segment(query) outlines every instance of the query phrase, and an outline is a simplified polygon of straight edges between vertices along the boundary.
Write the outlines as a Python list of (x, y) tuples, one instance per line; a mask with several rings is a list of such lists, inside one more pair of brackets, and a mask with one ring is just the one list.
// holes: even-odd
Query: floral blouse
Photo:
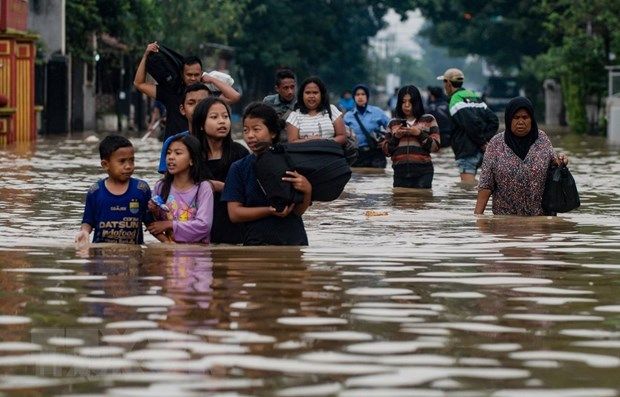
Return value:
[(503, 132), (494, 136), (488, 144), (484, 155), (478, 188), (492, 190), (492, 212), (496, 215), (507, 215), (532, 216), (543, 215), (542, 200), (548, 168), (555, 155), (551, 142), (543, 131), (539, 131), (538, 138), (531, 147), (523, 161), (506, 145)]

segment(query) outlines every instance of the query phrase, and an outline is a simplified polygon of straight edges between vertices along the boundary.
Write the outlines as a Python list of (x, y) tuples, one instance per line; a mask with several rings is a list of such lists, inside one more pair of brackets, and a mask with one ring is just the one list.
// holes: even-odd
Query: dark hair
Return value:
[(395, 110), (397, 118), (406, 118), (402, 109), (403, 100), (405, 95), (409, 94), (411, 96), (412, 108), (412, 113), (415, 118), (418, 119), (425, 113), (422, 98), (420, 92), (418, 88), (412, 85), (408, 85), (403, 87), (398, 91), (396, 108)]
[[(194, 110), (192, 121), (192, 133), (197, 137), (201, 144), (204, 160), (209, 161), (208, 157), (210, 150), (206, 132), (204, 130), (204, 125), (211, 107), (217, 103), (224, 105), (227, 111), (229, 118), (231, 117), (231, 112), (230, 108), (226, 102), (220, 98), (212, 96), (201, 101)], [(232, 137), (230, 129), (222, 143), (222, 154), (220, 166), (227, 168), (231, 160), (231, 153), (233, 141)], [(214, 175), (218, 175), (218, 170), (210, 170)]]
[(285, 68), (277, 70), (275, 76), (276, 86), (279, 86), (282, 80), (288, 78), (292, 78), (290, 79), (296, 80), (296, 76), (292, 70), (287, 68)]
[(127, 147), (133, 147), (132, 143), (126, 138), (122, 136), (116, 134), (112, 134), (107, 136), (100, 142), (99, 147), (100, 160), (109, 160), (111, 154), (120, 148)]
[(278, 117), (277, 113), (273, 107), (261, 102), (253, 102), (245, 108), (242, 119), (251, 118), (261, 119), (270, 133), (275, 135), (272, 139), (272, 144), (278, 143), (280, 138), (280, 132), (285, 126), (285, 121)]
[(188, 66), (195, 64), (199, 64), (201, 69), (202, 69), (202, 63), (199, 57), (195, 56), (188, 56), (183, 59), (183, 66), (187, 65)]
[[(189, 153), (192, 164), (189, 171), (189, 175), (192, 179), (195, 185), (200, 184), (203, 180), (207, 179), (207, 173), (205, 167), (205, 163), (201, 151), (201, 145), (198, 139), (192, 135), (180, 135), (173, 138), (170, 142), (170, 144), (177, 141), (181, 141), (187, 148)], [(161, 196), (164, 202), (166, 202), (169, 195), (174, 176), (167, 171), (162, 179), (162, 184), (160, 196)], [(168, 146), (168, 150), (170, 150), (170, 146)]]
[(204, 83), (194, 83), (184, 88), (182, 103), (180, 104), (183, 104), (185, 100), (188, 93), (198, 91), (204, 90), (208, 92), (210, 96), (214, 94), (213, 93)]
[(436, 98), (437, 99), (444, 99), (445, 97), (444, 91), (442, 87), (434, 86), (428, 86), (427, 88), (430, 94)]
[(332, 116), (330, 103), (329, 98), (326, 87), (322, 80), (316, 76), (312, 76), (305, 79), (301, 84), (298, 90), (297, 101), (295, 108), (300, 110), (302, 114), (307, 114), (308, 110), (303, 100), (303, 93), (307, 85), (311, 83), (315, 83), (318, 87), (321, 95), (321, 100), (318, 108), (317, 109), (318, 112), (327, 111), (327, 112), (331, 121)]

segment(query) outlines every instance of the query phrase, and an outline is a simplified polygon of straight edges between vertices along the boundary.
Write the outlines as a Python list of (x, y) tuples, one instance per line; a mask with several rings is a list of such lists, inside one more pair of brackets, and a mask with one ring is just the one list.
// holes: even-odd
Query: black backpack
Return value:
[(277, 144), (269, 148), (258, 156), (255, 169), (258, 182), (270, 201), (278, 205), (294, 203), (300, 203), (303, 199), (303, 195), (292, 187), (290, 183), (281, 180), (287, 170), (294, 170), (305, 176), (312, 186), (312, 201), (333, 201), (339, 197), (350, 178), (352, 173), (344, 154), (342, 146), (333, 140), (314, 140), (297, 143)]
[(157, 52), (150, 53), (146, 60), (146, 71), (156, 80), (158, 84), (173, 92), (179, 91), (183, 84), (182, 77), (182, 73), (184, 61), (184, 57), (173, 50), (159, 43), (159, 51)]

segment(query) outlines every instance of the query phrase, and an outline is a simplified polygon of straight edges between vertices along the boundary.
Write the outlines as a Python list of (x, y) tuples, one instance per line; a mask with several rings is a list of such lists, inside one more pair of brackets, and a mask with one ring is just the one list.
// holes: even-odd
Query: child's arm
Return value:
[(163, 221), (154, 221), (148, 224), (147, 226), (147, 230), (154, 236), (159, 239), (157, 235), (163, 234), (168, 230), (172, 230), (173, 228), (173, 221), (165, 220)]
[(89, 241), (90, 234), (92, 231), (92, 226), (84, 222), (81, 226), (80, 231), (76, 234), (75, 238), (75, 242), (78, 246), (82, 246), (88, 243)]
[(293, 204), (287, 207), (281, 212), (277, 212), (275, 208), (271, 207), (245, 207), (241, 202), (229, 201), (227, 204), (230, 220), (234, 223), (240, 223), (253, 221), (271, 216), (286, 217), (292, 210), (294, 206)]
[(307, 178), (295, 171), (286, 171), (287, 176), (282, 178), (283, 181), (287, 181), (291, 183), (294, 188), (304, 194), (303, 202), (295, 205), (294, 210), (295, 213), (300, 216), (304, 213), (311, 204), (312, 186)]
[(159, 241), (165, 243), (171, 243), (172, 241), (167, 237), (165, 233), (160, 233), (156, 235), (153, 236)]
[(193, 219), (184, 222), (176, 221), (172, 221), (173, 238), (176, 242), (195, 243), (202, 242), (208, 239), (210, 235), (213, 222), (213, 209), (214, 205), (213, 190), (209, 181), (205, 181), (200, 184), (198, 195), (196, 202), (197, 206), (195, 215)]

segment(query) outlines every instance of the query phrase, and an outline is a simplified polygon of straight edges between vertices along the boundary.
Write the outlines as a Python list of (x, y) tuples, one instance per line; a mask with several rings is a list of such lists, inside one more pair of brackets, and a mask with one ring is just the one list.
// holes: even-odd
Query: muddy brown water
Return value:
[[(78, 137), (41, 139), (37, 144), (0, 149), (0, 392), (7, 395), (120, 396), (534, 396), (589, 397), (616, 396), (620, 387), (620, 148), (608, 147), (602, 139), (569, 135), (551, 135), (556, 147), (568, 153), (581, 194), (582, 208), (554, 218), (474, 217), (475, 188), (460, 184), (450, 150), (434, 157), (436, 172), (432, 191), (393, 190), (391, 171), (356, 170), (341, 199), (330, 203), (315, 203), (304, 216), (310, 247), (254, 247), (163, 246), (149, 236), (144, 246), (101, 245), (77, 251), (72, 243), (81, 219), (85, 191), (101, 174), (95, 144)], [(135, 140), (137, 165), (136, 176), (155, 184), (159, 142)]]

